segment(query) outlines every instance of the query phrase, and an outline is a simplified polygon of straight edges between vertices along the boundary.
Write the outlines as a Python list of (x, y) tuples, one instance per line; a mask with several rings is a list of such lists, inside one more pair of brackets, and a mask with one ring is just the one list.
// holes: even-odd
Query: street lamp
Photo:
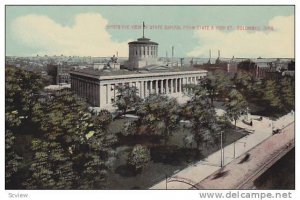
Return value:
[(220, 151), (221, 155), (221, 165), (219, 166), (223, 167), (224, 163), (224, 157), (223, 142), (223, 131), (220, 132), (221, 138), (221, 145), (220, 143), (221, 147)]

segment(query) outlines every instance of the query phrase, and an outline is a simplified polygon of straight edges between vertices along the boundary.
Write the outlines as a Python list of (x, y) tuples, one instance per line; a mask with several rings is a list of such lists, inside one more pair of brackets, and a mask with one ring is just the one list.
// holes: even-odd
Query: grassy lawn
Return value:
[[(135, 174), (127, 165), (127, 158), (132, 148), (139, 140), (134, 141), (127, 144), (122, 143), (115, 147), (117, 153), (117, 157), (115, 164), (108, 177), (107, 189), (146, 189), (158, 182), (164, 179), (166, 175), (170, 176), (171, 175), (179, 170), (186, 168), (187, 166), (204, 158), (216, 151), (220, 149), (220, 144), (217, 144), (208, 148), (204, 147), (200, 154), (197, 152), (195, 143), (192, 147), (184, 147), (183, 138), (186, 135), (191, 133), (189, 131), (182, 123), (176, 132), (174, 132), (169, 141), (167, 147), (163, 146), (163, 141), (157, 143), (159, 144), (149, 146), (151, 154), (151, 162), (141, 173)], [(225, 146), (242, 137), (248, 134), (245, 130), (232, 128), (225, 130), (226, 139), (224, 143)], [(122, 131), (125, 121), (133, 119), (116, 119), (111, 125), (109, 129), (115, 133)]]

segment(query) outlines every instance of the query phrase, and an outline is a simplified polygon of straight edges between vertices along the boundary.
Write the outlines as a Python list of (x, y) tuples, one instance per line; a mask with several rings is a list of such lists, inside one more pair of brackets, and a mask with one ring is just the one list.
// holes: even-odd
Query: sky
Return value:
[[(211, 49), (212, 57), (216, 57), (219, 49), (222, 57), (247, 57), (251, 58), (264, 57), (294, 57), (294, 6), (288, 6), (6, 6), (6, 56), (62, 55), (73, 56), (111, 56), (117, 52), (119, 56), (128, 57), (128, 42), (135, 40), (142, 37), (142, 29), (134, 29), (134, 25), (142, 25), (144, 20), (146, 27), (144, 36), (159, 44), (159, 56), (170, 55), (172, 46), (174, 46), (174, 57), (208, 57)], [(243, 30), (243, 26), (251, 26), (256, 30)], [(182, 29), (167, 29), (166, 26), (175, 26)], [(116, 29), (114, 25), (123, 25), (120, 29)], [(150, 29), (153, 24), (157, 28)], [(190, 29), (193, 25), (196, 29)], [(205, 30), (206, 25), (209, 29)]]

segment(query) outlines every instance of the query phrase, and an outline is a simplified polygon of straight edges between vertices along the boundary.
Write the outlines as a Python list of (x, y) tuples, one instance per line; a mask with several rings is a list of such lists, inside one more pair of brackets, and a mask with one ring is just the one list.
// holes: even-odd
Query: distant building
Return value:
[(71, 88), (71, 85), (69, 84), (61, 84), (57, 85), (51, 85), (44, 87), (44, 91), (47, 92), (53, 92), (68, 88)]
[(52, 77), (52, 84), (57, 85), (63, 83), (70, 84), (70, 73), (69, 75), (70, 70), (74, 68), (74, 66), (70, 66), (63, 63), (58, 63), (60, 64), (48, 64), (47, 67), (47, 71), (48, 75)]
[(238, 67), (238, 71), (245, 71), (260, 79), (273, 80), (277, 81), (281, 79), (284, 76), (294, 76), (294, 71), (290, 70), (289, 71), (289, 66), (292, 70), (293, 63), (286, 60), (284, 61), (279, 60), (281, 59), (264, 59), (260, 58), (253, 61), (251, 60), (247, 60), (240, 63), (239, 63)]

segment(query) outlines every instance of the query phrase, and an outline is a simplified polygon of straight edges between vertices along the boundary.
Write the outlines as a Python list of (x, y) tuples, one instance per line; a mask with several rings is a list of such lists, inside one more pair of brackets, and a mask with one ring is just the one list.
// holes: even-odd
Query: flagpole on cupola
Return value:
[(144, 31), (145, 25), (143, 20), (143, 22), (143, 39), (144, 37)]

